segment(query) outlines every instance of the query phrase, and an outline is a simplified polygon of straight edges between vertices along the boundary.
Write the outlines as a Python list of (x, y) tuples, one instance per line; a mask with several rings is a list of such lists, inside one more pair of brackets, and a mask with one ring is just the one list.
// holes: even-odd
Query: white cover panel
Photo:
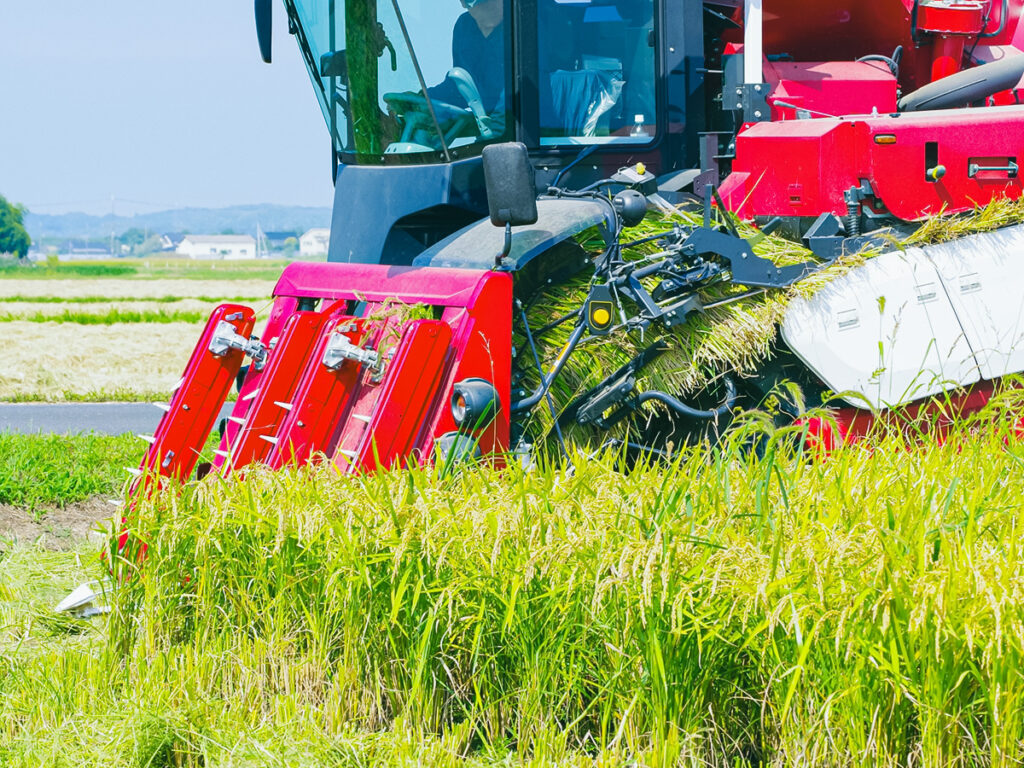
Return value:
[(888, 252), (836, 279), (811, 298), (793, 300), (781, 327), (783, 338), (796, 355), (834, 391), (843, 395), (852, 406), (865, 407), (865, 401), (875, 408), (886, 408), (932, 395), (956, 385), (968, 385), (980, 380), (977, 363), (937, 272), (921, 249)]
[(1024, 370), (1024, 226), (1017, 226), (995, 232), (963, 238), (952, 242), (924, 248), (945, 284), (947, 293), (977, 359), (982, 377), (990, 379)]

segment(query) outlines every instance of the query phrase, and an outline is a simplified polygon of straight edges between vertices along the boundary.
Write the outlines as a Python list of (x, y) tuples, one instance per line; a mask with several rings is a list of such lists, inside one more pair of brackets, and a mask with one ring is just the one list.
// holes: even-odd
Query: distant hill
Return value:
[(129, 216), (94, 216), (81, 213), (53, 215), (26, 213), (25, 226), (36, 243), (43, 237), (76, 238), (106, 238), (113, 232), (116, 237), (133, 228), (147, 230), (151, 233), (169, 233), (186, 232), (200, 234), (217, 234), (229, 229), (239, 234), (255, 234), (257, 224), (265, 231), (293, 230), (302, 232), (315, 227), (330, 227), (331, 209), (326, 207), (267, 205), (245, 205), (222, 208), (186, 208)]

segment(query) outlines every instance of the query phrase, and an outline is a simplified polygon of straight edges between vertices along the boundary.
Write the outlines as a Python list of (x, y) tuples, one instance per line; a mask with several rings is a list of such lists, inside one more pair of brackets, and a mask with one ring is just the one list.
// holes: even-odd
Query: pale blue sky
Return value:
[(259, 58), (250, 0), (0, 0), (0, 193), (42, 214), (75, 211), (109, 213), (113, 195), (118, 215), (175, 207), (267, 203), (327, 206), (332, 200), (329, 138), (294, 40), (288, 34), (282, 3), (275, 2), (275, 63), (266, 66)]

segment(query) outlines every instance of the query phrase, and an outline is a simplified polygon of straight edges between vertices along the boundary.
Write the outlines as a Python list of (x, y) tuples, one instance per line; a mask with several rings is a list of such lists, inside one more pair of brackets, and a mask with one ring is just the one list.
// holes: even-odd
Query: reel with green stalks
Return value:
[[(952, 240), (966, 235), (991, 231), (1024, 221), (1024, 203), (1000, 199), (967, 215), (933, 217), (898, 232), (878, 232), (832, 260), (820, 258), (805, 245), (736, 219), (720, 209), (662, 205), (628, 227), (621, 221), (610, 243), (596, 228), (577, 235), (573, 245), (586, 252), (588, 266), (567, 280), (544, 285), (522, 298), (515, 319), (513, 387), (523, 399), (534, 392), (535, 405), (515, 422), (524, 440), (532, 444), (632, 442), (654, 451), (669, 443), (718, 436), (738, 409), (774, 406), (782, 419), (792, 420), (803, 410), (805, 396), (819, 406), (830, 396), (795, 360), (779, 339), (779, 328), (793, 297), (810, 297), (828, 283), (886, 251)], [(739, 259), (775, 270), (769, 279), (749, 283), (751, 269), (737, 270), (719, 252), (686, 250), (697, 234), (746, 251)], [(546, 377), (551, 377), (542, 399), (536, 397)]]

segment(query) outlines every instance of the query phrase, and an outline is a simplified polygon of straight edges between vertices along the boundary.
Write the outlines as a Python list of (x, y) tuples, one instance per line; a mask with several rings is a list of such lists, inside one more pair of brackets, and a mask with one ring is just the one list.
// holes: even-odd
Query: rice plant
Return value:
[(820, 455), (799, 452), (800, 429), (773, 430), (751, 416), (715, 448), (697, 445), (677, 452), (670, 462), (621, 468), (620, 455), (572, 456), (575, 469), (556, 461), (535, 469), (471, 467), (447, 475), (425, 468), (360, 477), (340, 476), (326, 467), (282, 473), (248, 472), (244, 482), (209, 479), (140, 504), (130, 520), (132, 546), (114, 561), (115, 608), (102, 637), (64, 645), (33, 640), (30, 650), (0, 650), (0, 759), (7, 765), (417, 765), (1012, 766), (1024, 760), (1024, 544), (1021, 532), (1024, 450), (1015, 429), (1022, 396), (1011, 391), (942, 440), (909, 440), (902, 429), (879, 432), (870, 443)]

